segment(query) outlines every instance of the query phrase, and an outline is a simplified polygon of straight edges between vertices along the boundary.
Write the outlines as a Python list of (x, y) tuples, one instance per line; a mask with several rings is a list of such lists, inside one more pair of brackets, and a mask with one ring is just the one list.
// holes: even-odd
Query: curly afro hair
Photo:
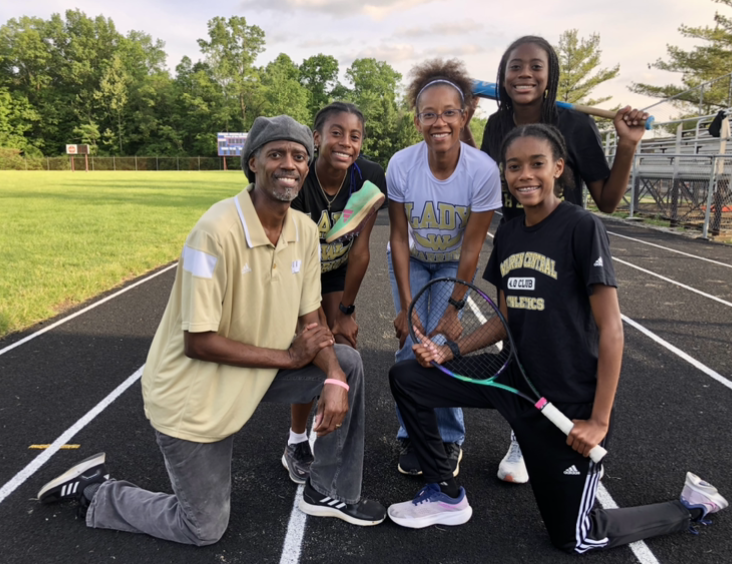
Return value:
[(451, 82), (459, 88), (462, 94), (462, 107), (465, 108), (472, 101), (472, 81), (462, 61), (458, 59), (445, 60), (437, 58), (428, 60), (412, 68), (410, 72), (411, 80), (407, 88), (407, 99), (411, 108), (417, 108), (419, 95), (424, 87), (429, 83), (436, 80), (445, 80)]

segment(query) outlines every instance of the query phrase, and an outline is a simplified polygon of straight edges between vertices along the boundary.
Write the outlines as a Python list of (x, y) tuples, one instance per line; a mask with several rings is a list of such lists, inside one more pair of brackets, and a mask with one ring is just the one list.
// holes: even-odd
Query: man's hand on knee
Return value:
[[(348, 395), (348, 389), (336, 384), (330, 384), (326, 383), (323, 387), (318, 405), (314, 428), (319, 438), (324, 436), (340, 428), (349, 408)], [(329, 375), (329, 379), (337, 378), (338, 381), (346, 382), (346, 377), (341, 371), (339, 377)]]

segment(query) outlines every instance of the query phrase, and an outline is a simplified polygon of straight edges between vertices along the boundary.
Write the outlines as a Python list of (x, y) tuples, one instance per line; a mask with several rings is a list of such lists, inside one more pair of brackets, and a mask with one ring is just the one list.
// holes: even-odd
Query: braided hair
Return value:
[(541, 107), (541, 123), (556, 125), (558, 117), (556, 103), (559, 79), (559, 61), (555, 50), (543, 37), (527, 35), (519, 38), (512, 43), (504, 53), (500, 61), (496, 83), (498, 92), (498, 110), (496, 114), (496, 132), (489, 136), (488, 143), (489, 154), (494, 155), (498, 154), (505, 136), (515, 127), (513, 112), (513, 103), (505, 87), (505, 75), (507, 63), (512, 52), (518, 47), (525, 44), (534, 44), (546, 52), (548, 60), (549, 72), (547, 88)]
[[(329, 117), (335, 115), (343, 113), (347, 113), (355, 115), (361, 123), (362, 135), (362, 139), (365, 138), (365, 119), (363, 114), (357, 106), (351, 103), (339, 101), (335, 101), (322, 108), (316, 115), (314, 121), (314, 131), (318, 131), (322, 137), (324, 127)], [(353, 164), (350, 168), (350, 175), (349, 198), (352, 193), (356, 184), (356, 176), (357, 174), (363, 183), (363, 174), (355, 159)]]
[[(525, 137), (532, 137), (541, 140), (547, 141), (551, 147), (552, 155), (555, 161), (562, 159), (566, 162), (567, 158), (567, 151), (564, 138), (559, 129), (552, 125), (540, 123), (517, 126), (508, 133), (500, 149), (500, 164), (505, 171), (506, 163), (506, 154), (509, 148), (517, 139)], [(561, 197), (565, 188), (571, 189), (575, 186), (572, 177), (569, 167), (565, 167), (563, 173), (555, 182), (554, 189), (554, 195)]]

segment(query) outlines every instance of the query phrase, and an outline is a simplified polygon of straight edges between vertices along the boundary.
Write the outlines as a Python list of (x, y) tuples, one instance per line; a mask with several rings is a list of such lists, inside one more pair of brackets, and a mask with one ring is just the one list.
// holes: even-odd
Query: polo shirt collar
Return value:
[[(252, 202), (250, 193), (253, 189), (253, 185), (249, 185), (246, 189), (241, 192), (234, 198), (236, 206), (245, 235), (248, 246), (251, 248), (264, 245), (272, 245), (266, 234)], [(284, 242), (291, 243), (299, 241), (299, 235), (292, 210), (288, 209), (284, 222), (283, 228), (278, 246), (284, 237)]]

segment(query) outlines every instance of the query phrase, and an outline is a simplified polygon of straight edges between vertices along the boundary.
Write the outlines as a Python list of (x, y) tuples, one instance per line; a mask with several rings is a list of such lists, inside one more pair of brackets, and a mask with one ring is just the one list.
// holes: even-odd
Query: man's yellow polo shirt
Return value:
[(244, 368), (191, 359), (184, 354), (184, 332), (216, 332), (220, 335), (245, 344), (282, 350), (288, 349), (295, 334), (298, 317), (317, 310), (321, 301), (319, 242), (317, 227), (305, 214), (292, 210), (288, 211), (280, 238), (276, 246), (269, 241), (256, 213), (248, 189), (234, 197), (217, 203), (204, 214), (187, 238), (177, 269), (175, 281), (164, 315), (153, 341), (143, 373), (142, 386), (146, 414), (155, 429), (172, 437), (203, 443), (218, 441), (235, 433), (248, 421), (275, 377), (278, 369)]

